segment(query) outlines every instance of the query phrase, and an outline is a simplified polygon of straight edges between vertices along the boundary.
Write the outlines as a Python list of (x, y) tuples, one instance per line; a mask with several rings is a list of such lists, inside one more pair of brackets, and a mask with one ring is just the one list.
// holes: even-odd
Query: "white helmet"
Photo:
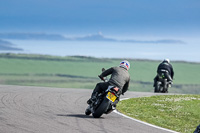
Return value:
[(127, 60), (123, 60), (120, 64), (120, 67), (122, 67), (126, 69), (127, 70), (129, 70), (130, 66), (130, 64)]
[(170, 60), (168, 59), (164, 59), (164, 61), (170, 63)]

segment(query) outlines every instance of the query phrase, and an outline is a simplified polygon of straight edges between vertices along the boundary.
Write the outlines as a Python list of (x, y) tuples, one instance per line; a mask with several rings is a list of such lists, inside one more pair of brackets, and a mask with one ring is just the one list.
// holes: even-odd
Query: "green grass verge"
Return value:
[(200, 95), (165, 95), (161, 96), (144, 97), (140, 98), (134, 98), (126, 100), (120, 101), (117, 106), (117, 110), (129, 116), (152, 124), (179, 132), (184, 133), (190, 133), (194, 132), (195, 128), (200, 124), (200, 113), (199, 115), (200, 107)]
[(54, 75), (45, 75), (41, 76), (35, 75), (28, 76), (30, 75), (1, 75), (0, 78), (0, 82), (1, 84), (14, 85), (34, 86), (39, 86), (52, 87), (69, 88), (80, 88), (91, 89), (95, 87), (95, 85), (98, 81), (98, 79), (92, 78), (84, 78), (84, 81), (83, 78), (75, 77), (62, 77)]
[[(101, 72), (101, 67), (108, 68), (114, 66), (118, 66), (119, 62), (123, 59), (112, 59), (98, 58), (78, 56), (74, 57), (69, 56), (67, 57), (62, 57), (43, 55), (12, 54), (0, 54), (0, 84), (21, 85), (47, 86), (53, 87), (80, 88), (84, 88), (93, 89), (96, 83), (100, 81), (97, 77)], [(200, 63), (173, 62), (172, 62), (175, 72), (175, 78), (173, 87), (168, 91), (175, 93), (196, 94), (200, 94), (200, 78), (196, 78), (200, 76)], [(158, 61), (141, 60), (127, 59), (131, 62), (131, 67), (129, 71), (131, 78), (131, 82), (128, 90), (135, 91), (147, 91), (153, 92), (153, 79), (155, 76), (157, 67), (160, 62)]]

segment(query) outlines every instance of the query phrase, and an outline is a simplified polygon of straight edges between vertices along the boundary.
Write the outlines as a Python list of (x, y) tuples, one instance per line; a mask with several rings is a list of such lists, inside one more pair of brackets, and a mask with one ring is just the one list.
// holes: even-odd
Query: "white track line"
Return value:
[[(113, 112), (127, 118), (135, 121), (149, 126), (159, 129), (171, 132), (172, 133), (180, 133), (169, 129), (164, 128), (154, 125), (141, 121), (128, 116), (121, 113), (116, 110), (113, 111)], [(125, 99), (122, 99), (119, 101), (123, 100), (130, 99), (128, 98), (123, 98)]]

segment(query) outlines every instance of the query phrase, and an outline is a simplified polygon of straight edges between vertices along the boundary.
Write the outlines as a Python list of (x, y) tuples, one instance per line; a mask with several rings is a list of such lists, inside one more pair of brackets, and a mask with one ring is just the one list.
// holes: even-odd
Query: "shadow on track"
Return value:
[[(96, 119), (94, 117), (90, 115), (90, 116), (83, 114), (57, 114), (57, 116), (71, 117), (82, 118), (89, 118)], [(105, 119), (103, 117), (99, 117), (101, 118), (97, 118), (100, 119)]]
[(94, 118), (92, 116), (88, 116), (84, 114), (57, 114), (57, 116), (71, 117), (84, 118)]

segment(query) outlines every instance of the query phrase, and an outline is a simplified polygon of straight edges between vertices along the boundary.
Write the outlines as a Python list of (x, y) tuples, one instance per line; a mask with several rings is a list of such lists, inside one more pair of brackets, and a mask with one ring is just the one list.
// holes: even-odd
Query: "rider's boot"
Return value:
[(90, 104), (94, 102), (96, 98), (94, 97), (90, 98), (87, 102), (87, 104)]
[(169, 83), (168, 86), (169, 87), (171, 87), (173, 83), (172, 81), (167, 82)]
[(95, 94), (91, 96), (91, 98), (87, 101), (87, 105), (88, 103), (89, 105), (96, 101), (97, 96), (98, 92), (95, 93)]
[(156, 78), (154, 78), (154, 82), (153, 87), (157, 86), (156, 85), (156, 81), (157, 82)]

